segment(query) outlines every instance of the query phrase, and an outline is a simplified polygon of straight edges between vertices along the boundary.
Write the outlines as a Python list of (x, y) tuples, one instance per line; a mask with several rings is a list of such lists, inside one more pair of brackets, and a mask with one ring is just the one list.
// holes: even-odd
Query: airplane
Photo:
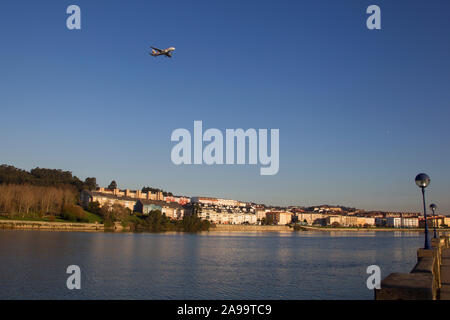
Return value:
[(154, 47), (150, 47), (153, 49), (151, 53), (152, 56), (156, 57), (161, 55), (165, 55), (165, 56), (170, 58), (172, 57), (172, 53), (175, 49), (174, 47), (170, 47), (166, 49), (159, 49)]

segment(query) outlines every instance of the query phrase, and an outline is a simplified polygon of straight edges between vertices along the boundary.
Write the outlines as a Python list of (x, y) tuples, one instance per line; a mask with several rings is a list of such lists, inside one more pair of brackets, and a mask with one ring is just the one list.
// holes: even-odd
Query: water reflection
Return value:
[[(70, 299), (74, 298), (89, 299), (372, 299), (373, 295), (365, 286), (367, 265), (380, 265), (383, 277), (392, 272), (409, 272), (415, 263), (416, 249), (422, 245), (423, 235), (417, 232), (400, 233), (386, 232), (312, 232), (270, 233), (252, 232), (248, 233), (218, 232), (195, 234), (172, 233), (164, 234), (141, 233), (137, 234), (52, 232), (1, 230), (0, 235), (0, 299)], [(66, 267), (72, 264), (80, 265), (82, 272), (82, 290), (67, 291), (65, 284), (67, 278)]]

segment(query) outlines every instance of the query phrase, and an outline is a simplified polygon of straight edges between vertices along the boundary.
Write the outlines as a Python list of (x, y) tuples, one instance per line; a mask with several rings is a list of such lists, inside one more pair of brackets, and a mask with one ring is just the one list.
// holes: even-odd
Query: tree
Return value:
[(117, 184), (115, 180), (114, 180), (109, 184), (108, 189), (117, 189)]
[(89, 190), (95, 190), (98, 186), (95, 177), (89, 177), (85, 179), (84, 183), (85, 187)]
[(164, 196), (173, 196), (173, 194), (171, 192), (167, 192), (161, 189), (157, 188), (155, 188), (146, 186), (141, 189), (141, 191), (144, 193), (150, 192), (153, 193), (162, 192)]
[(76, 199), (76, 190), (72, 186), (58, 187), (40, 186), (20, 184), (0, 184), (0, 212), (6, 213), (10, 216), (17, 215), (23, 217), (42, 217), (46, 215), (54, 216), (63, 213), (65, 207), (71, 204), (74, 204)]
[(101, 206), (99, 202), (97, 201), (92, 201), (94, 202), (89, 202), (87, 209), (87, 211), (88, 211), (95, 214), (100, 215), (101, 215)]
[(209, 221), (208, 220), (204, 220), (200, 218), (195, 214), (186, 216), (184, 216), (182, 221), (181, 222), (182, 230), (186, 232), (208, 231), (211, 225)]
[(145, 220), (146, 226), (148, 231), (157, 232), (162, 231), (166, 231), (169, 229), (170, 225), (170, 220), (159, 210), (151, 210)]
[(128, 208), (126, 208), (120, 204), (116, 203), (114, 203), (111, 207), (113, 221), (123, 221), (131, 215), (131, 210)]
[(26, 184), (38, 186), (52, 186), (60, 188), (65, 188), (68, 186), (73, 186), (79, 191), (85, 188), (90, 188), (85, 184), (87, 184), (91, 187), (96, 184), (95, 178), (89, 178), (84, 182), (77, 177), (72, 175), (71, 171), (65, 171), (58, 169), (34, 168), (30, 172), (6, 165), (0, 165), (0, 184)]
[(266, 217), (264, 221), (264, 225), (273, 225), (274, 223), (274, 219), (273, 215), (270, 215), (266, 216)]
[(340, 223), (336, 222), (334, 222), (330, 225), (334, 228), (336, 228), (341, 227)]
[(109, 203), (105, 203), (107, 204), (102, 205), (100, 209), (100, 214), (103, 218), (105, 226), (109, 226), (113, 224), (114, 221), (112, 209), (110, 204)]
[(193, 207), (193, 214), (196, 215), (197, 215), (197, 214), (202, 212), (202, 207), (197, 203), (195, 203)]

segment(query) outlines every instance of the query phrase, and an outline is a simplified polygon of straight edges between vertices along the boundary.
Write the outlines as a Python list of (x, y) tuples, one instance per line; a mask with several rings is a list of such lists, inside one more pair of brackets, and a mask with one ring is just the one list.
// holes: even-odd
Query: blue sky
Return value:
[[(427, 199), (437, 203), (441, 213), (450, 213), (449, 119), (450, 95), (450, 3), (446, 1), (86, 1), (59, 1), (9, 1), (2, 3), (0, 14), (0, 101), (1, 119), (0, 162), (27, 169), (39, 166), (69, 170), (81, 178), (94, 175), (102, 186), (115, 179), (121, 188), (160, 187), (178, 194), (213, 196), (275, 204), (310, 205), (328, 203), (374, 209), (420, 211), (420, 192), (413, 182), (416, 173), (427, 172), (432, 179)], [(280, 128), (280, 170), (276, 176), (259, 176), (259, 166), (175, 166), (170, 159), (172, 131), (177, 128), (193, 129), (193, 120), (203, 120), (203, 128)], [(71, 4), (80, 5), (82, 13), (82, 31), (69, 31), (66, 27), (66, 8)], [(380, 5), (382, 14), (382, 30), (369, 31), (366, 27), (366, 8), (372, 4)], [(173, 59), (149, 57), (150, 46), (177, 47)]]

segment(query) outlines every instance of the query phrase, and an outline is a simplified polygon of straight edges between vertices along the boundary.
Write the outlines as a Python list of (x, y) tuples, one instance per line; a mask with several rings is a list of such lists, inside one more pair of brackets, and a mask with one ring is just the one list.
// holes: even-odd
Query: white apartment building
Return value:
[(198, 213), (198, 217), (209, 221), (215, 224), (257, 224), (257, 219), (256, 214), (248, 213), (240, 213), (218, 212), (212, 209), (202, 209), (202, 211)]
[(386, 227), (395, 228), (400, 228), (402, 225), (402, 219), (398, 217), (390, 217), (386, 218)]
[(230, 206), (239, 207), (241, 204), (241, 202), (236, 200), (227, 199), (223, 199), (206, 197), (193, 197), (189, 200), (193, 203), (196, 203), (208, 205), (225, 206)]

